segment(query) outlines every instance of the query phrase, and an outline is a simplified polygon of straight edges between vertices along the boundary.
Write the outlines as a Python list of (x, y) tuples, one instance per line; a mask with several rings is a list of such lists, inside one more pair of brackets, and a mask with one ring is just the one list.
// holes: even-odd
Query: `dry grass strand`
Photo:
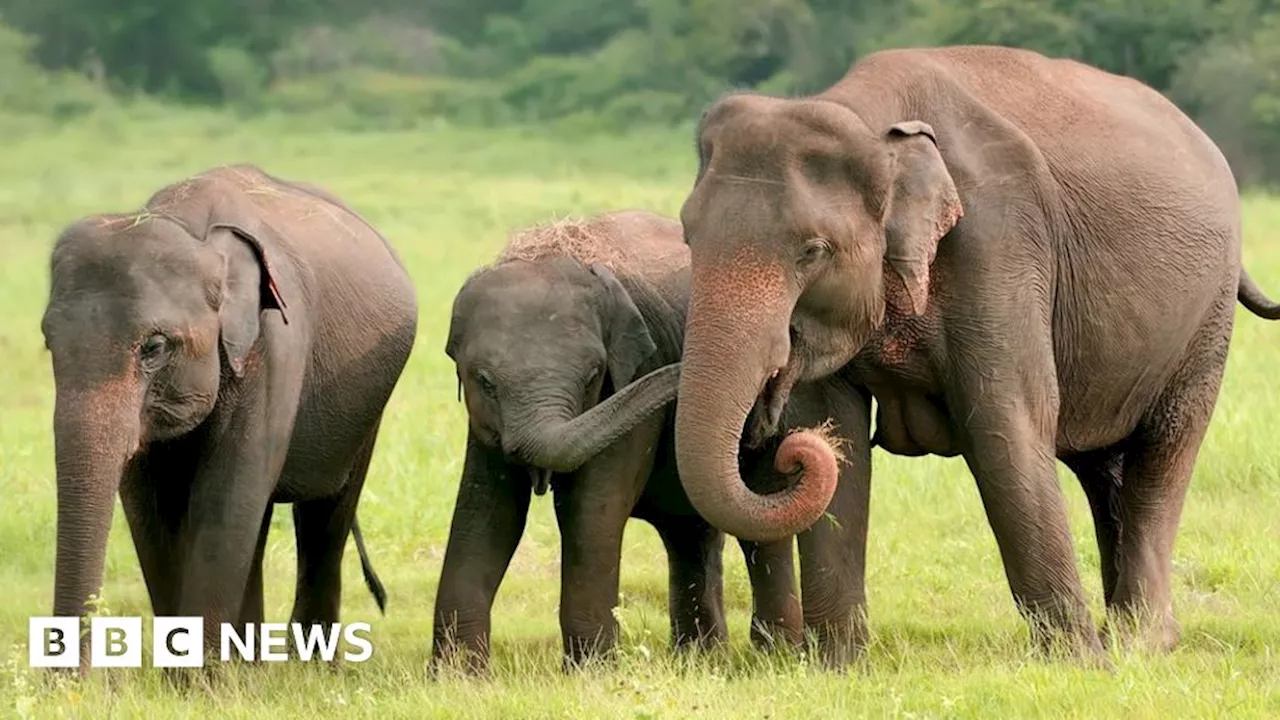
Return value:
[(569, 217), (539, 224), (515, 232), (497, 257), (495, 264), (518, 260), (531, 261), (558, 256), (571, 258), (588, 265), (599, 264), (616, 271), (627, 259), (616, 243), (609, 241), (604, 228), (592, 220), (574, 217)]
[(790, 432), (809, 432), (819, 437), (832, 451), (838, 464), (847, 464), (848, 460), (844, 448), (847, 440), (837, 435), (838, 427), (833, 419), (829, 417), (817, 426), (805, 428), (795, 428)]

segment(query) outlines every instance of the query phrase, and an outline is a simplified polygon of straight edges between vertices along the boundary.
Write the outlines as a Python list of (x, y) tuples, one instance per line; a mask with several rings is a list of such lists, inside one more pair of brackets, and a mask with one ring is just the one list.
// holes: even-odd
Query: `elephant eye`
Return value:
[(488, 396), (493, 397), (497, 395), (497, 385), (491, 373), (484, 369), (478, 369), (475, 374), (476, 381), (483, 393)]
[(140, 359), (145, 369), (154, 370), (163, 365), (171, 346), (170, 340), (164, 334), (156, 333), (144, 340), (139, 349)]
[(801, 247), (799, 257), (799, 261), (802, 266), (807, 266), (819, 261), (824, 260), (832, 254), (832, 247), (829, 241), (824, 238), (818, 237), (806, 241)]

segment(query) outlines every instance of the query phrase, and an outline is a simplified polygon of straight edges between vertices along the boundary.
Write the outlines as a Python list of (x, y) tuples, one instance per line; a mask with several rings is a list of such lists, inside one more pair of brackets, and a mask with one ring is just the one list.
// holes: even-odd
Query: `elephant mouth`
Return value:
[(537, 496), (541, 496), (545, 495), (551, 486), (553, 471), (549, 469), (536, 467), (528, 467), (533, 491)]
[(804, 364), (802, 359), (793, 355), (785, 366), (774, 370), (766, 380), (758, 396), (749, 419), (746, 443), (749, 448), (757, 449), (770, 438), (777, 434), (785, 407), (794, 386), (803, 372)]

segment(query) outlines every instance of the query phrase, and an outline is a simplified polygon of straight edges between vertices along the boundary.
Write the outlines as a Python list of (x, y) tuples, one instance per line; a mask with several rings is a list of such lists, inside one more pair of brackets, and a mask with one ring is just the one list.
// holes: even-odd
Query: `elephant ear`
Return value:
[(635, 378), (641, 365), (658, 350), (643, 317), (631, 296), (611, 270), (601, 264), (593, 264), (590, 269), (603, 283), (608, 298), (604, 305), (603, 317), (608, 368), (611, 381), (615, 391), (619, 390)]
[(928, 300), (930, 267), (936, 255), (939, 242), (963, 217), (963, 210), (955, 184), (939, 152), (935, 133), (930, 125), (919, 120), (895, 123), (889, 128), (886, 139), (893, 149), (895, 161), (893, 181), (884, 215), (886, 250), (885, 258), (902, 280), (909, 295), (913, 311), (917, 316), (924, 312)]
[(466, 318), (470, 313), (475, 302), (467, 291), (475, 281), (490, 270), (490, 266), (483, 266), (473, 271), (467, 278), (455, 296), (452, 306), (449, 326), (446, 339), (445, 352), (448, 357), (456, 362), (458, 350), (466, 323)]
[(246, 357), (260, 334), (260, 314), (265, 310), (277, 310), (287, 325), (286, 305), (278, 286), (275, 272), (263, 241), (269, 232), (257, 217), (238, 205), (225, 203), (214, 206), (205, 235), (205, 242), (218, 249), (224, 257), (224, 274), (219, 312), (221, 344), (231, 370), (236, 377), (243, 377)]

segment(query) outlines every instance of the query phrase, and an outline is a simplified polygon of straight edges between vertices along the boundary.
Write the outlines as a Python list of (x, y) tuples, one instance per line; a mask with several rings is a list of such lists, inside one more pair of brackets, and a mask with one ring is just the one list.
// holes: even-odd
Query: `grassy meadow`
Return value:
[[(1084, 717), (1280, 716), (1280, 452), (1274, 423), (1280, 420), (1280, 329), (1241, 310), (1225, 384), (1187, 502), (1176, 555), (1175, 600), (1184, 631), (1182, 646), (1168, 657), (1117, 654), (1114, 675), (1037, 659), (1011, 599), (995, 544), (971, 478), (960, 459), (874, 457), (868, 584), (873, 641), (865, 660), (844, 674), (825, 672), (800, 658), (763, 657), (748, 641), (749, 589), (736, 543), (726, 546), (726, 598), (732, 643), (730, 651), (702, 658), (673, 658), (667, 649), (666, 562), (657, 534), (639, 522), (627, 528), (622, 569), (623, 650), (617, 666), (562, 676), (557, 621), (559, 550), (550, 497), (535, 498), (528, 529), (497, 600), (494, 617), (495, 670), (492, 679), (427, 679), (432, 605), (462, 463), (466, 426), (444, 345), (451, 299), (469, 271), (490, 259), (511, 229), (550, 218), (631, 206), (675, 214), (692, 179), (693, 150), (689, 132), (636, 133), (620, 139), (522, 131), (482, 132), (443, 127), (393, 132), (353, 132), (267, 119), (247, 123), (224, 115), (168, 111), (138, 117), (106, 116), (59, 128), (0, 124), (6, 147), (0, 167), (0, 717), (319, 717), (714, 717), (763, 718), (877, 716)], [(217, 687), (178, 692), (163, 684), (158, 671), (97, 671), (86, 683), (54, 682), (27, 667), (27, 618), (51, 610), (55, 516), (51, 420), (53, 385), (38, 325), (47, 289), (47, 250), (60, 227), (85, 213), (136, 208), (155, 188), (214, 164), (258, 162), (271, 172), (324, 185), (348, 200), (392, 239), (416, 280), (421, 307), (418, 345), (388, 409), (359, 514), (373, 561), (390, 593), (388, 613), (381, 617), (362, 583), (353, 545), (348, 547), (343, 619), (370, 621), (375, 654), (369, 662), (339, 668), (293, 664), (233, 668)], [(1280, 293), (1280, 200), (1250, 196), (1245, 207), (1246, 264), (1273, 297)], [(150, 607), (122, 513), (116, 510), (106, 571), (105, 604), (112, 614), (147, 615)], [(285, 621), (292, 605), (294, 561), (291, 515), (277, 511), (266, 563), (268, 618)], [(1101, 594), (1092, 524), (1080, 486), (1062, 469), (1080, 566), (1100, 619)]]

